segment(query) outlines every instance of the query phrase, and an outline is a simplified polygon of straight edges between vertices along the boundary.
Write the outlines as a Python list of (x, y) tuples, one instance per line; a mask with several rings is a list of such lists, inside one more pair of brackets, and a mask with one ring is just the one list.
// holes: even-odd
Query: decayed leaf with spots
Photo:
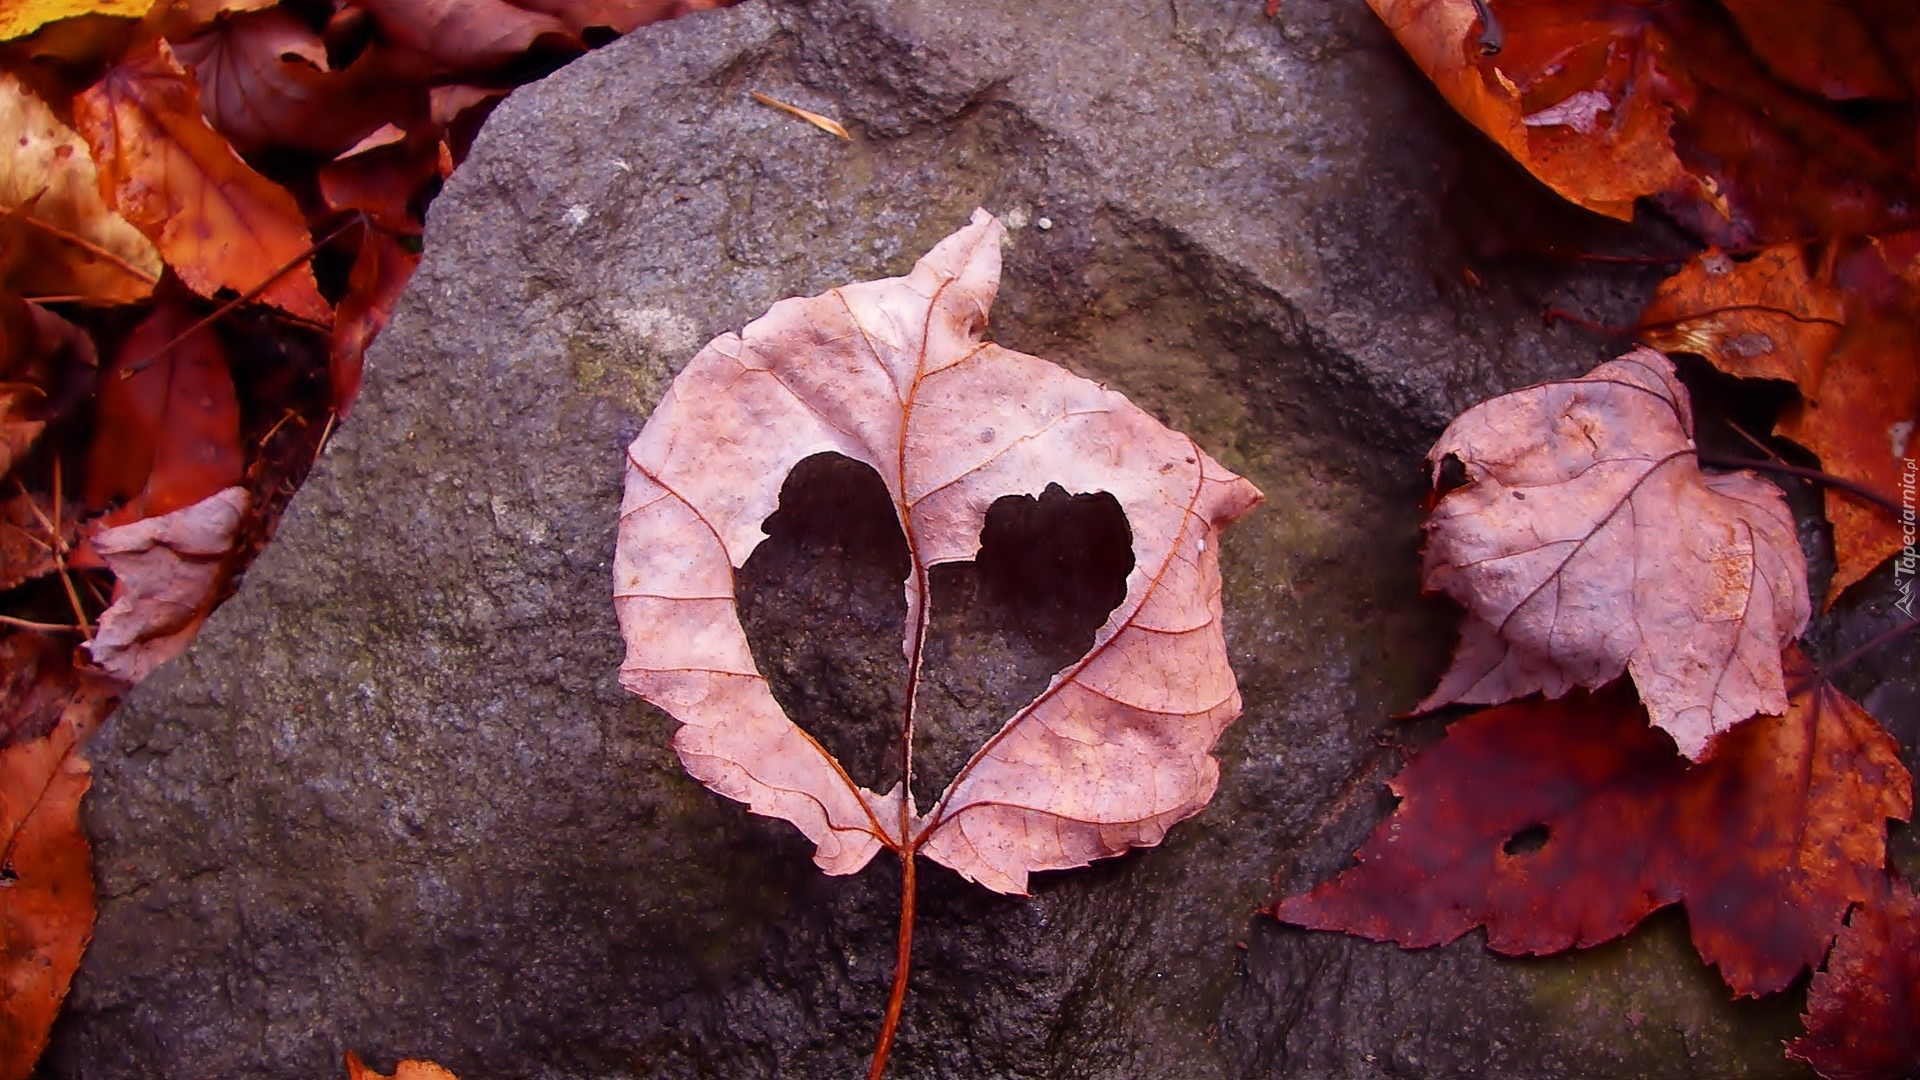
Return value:
[(117, 65), (74, 102), (76, 125), (92, 148), (104, 188), (116, 209), (155, 243), (170, 268), (197, 293), (211, 298), (223, 288), (246, 295), (268, 281), (260, 300), (297, 316), (325, 324), (333, 313), (319, 293), (311, 268), (301, 261), (311, 242), (301, 211), (290, 193), (250, 168), (204, 119), (194, 78), (181, 67), (166, 41), (157, 41)]
[(103, 201), (96, 169), (87, 143), (14, 76), (0, 71), (0, 144), (8, 149), (0, 158), (0, 213), (19, 210), (25, 219), (12, 240), (24, 250), (8, 251), (8, 285), (30, 296), (76, 296), (100, 303), (128, 303), (149, 295), (160, 274), (160, 258), (153, 244)]
[(1826, 1080), (1903, 1080), (1920, 1068), (1920, 900), (1903, 880), (1886, 880), (1876, 894), (1852, 912), (1822, 970), (1813, 978), (1803, 1019), (1807, 1034), (1787, 1045), (1788, 1056), (1813, 1066)]
[[(1198, 811), (1213, 794), (1219, 769), (1209, 750), (1241, 706), (1221, 635), (1217, 531), (1259, 501), (1257, 490), (1112, 390), (980, 339), (998, 286), (1002, 226), (982, 210), (970, 225), (944, 240), (905, 277), (849, 285), (812, 298), (782, 300), (742, 332), (715, 338), (678, 377), (631, 448), (615, 564), (615, 603), (628, 647), (622, 683), (681, 721), (674, 743), (688, 771), (718, 792), (793, 823), (817, 845), (816, 862), (829, 873), (854, 873), (882, 848), (930, 858), (999, 892), (1023, 893), (1032, 871), (1072, 867), (1160, 841), (1169, 825)], [(784, 713), (755, 665), (734, 604), (733, 574), (759, 543), (786, 476), (805, 457), (838, 452), (877, 469), (892, 494), (911, 556), (905, 649), (915, 679), (927, 630), (927, 575), (933, 566), (975, 558), (987, 509), (1001, 495), (1038, 494), (1050, 484), (1116, 497), (1132, 531), (1134, 566), (1123, 599), (1084, 655), (978, 750), (924, 815), (900, 786), (882, 795), (863, 787)]]
[(1802, 632), (1810, 616), (1805, 563), (1791, 516), (1777, 487), (1747, 472), (1704, 475), (1696, 458), (1689, 398), (1665, 355), (1640, 348), (1575, 380), (1542, 384), (1483, 402), (1455, 419), (1428, 454), (1436, 484), (1444, 482), (1449, 458), (1464, 466), (1465, 484), (1443, 496), (1426, 521), (1425, 584), (1468, 609), (1453, 664), (1419, 711), (1454, 703), (1496, 704), (1539, 692), (1556, 698), (1576, 686), (1596, 688), (1628, 671), (1657, 725), (1668, 732), (1687, 756), (1699, 759), (1712, 736), (1758, 713), (1780, 713), (1788, 704), (1780, 652)]
[(1591, 697), (1579, 691), (1560, 701), (1530, 701), (1479, 712), (1453, 724), (1442, 741), (1419, 754), (1389, 785), (1402, 802), (1355, 854), (1359, 865), (1271, 909), (1280, 920), (1418, 947), (1442, 944), (1484, 925), (1489, 947), (1506, 954), (1539, 955), (1610, 941), (1665, 904), (1684, 903), (1695, 946), (1739, 995), (1779, 991), (1823, 956), (1850, 905), (1874, 894), (1886, 853), (1886, 820), (1912, 816), (1912, 784), (1895, 743), (1875, 719), (1830, 685), (1814, 685), (1806, 663), (1793, 655), (1797, 689), (1783, 716), (1758, 717), (1715, 737), (1706, 761), (1691, 764), (1656, 727), (1623, 684)]

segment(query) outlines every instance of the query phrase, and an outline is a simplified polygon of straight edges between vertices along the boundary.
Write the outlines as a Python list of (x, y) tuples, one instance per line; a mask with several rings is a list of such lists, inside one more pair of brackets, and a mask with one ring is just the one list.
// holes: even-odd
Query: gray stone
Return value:
[[(1012, 225), (995, 337), (1109, 382), (1262, 486), (1270, 502), (1225, 538), (1228, 636), (1248, 708), (1223, 741), (1220, 795), (1156, 849), (1037, 880), (1031, 899), (995, 897), (935, 868), (924, 870), (912, 989), (891, 1076), (951, 1078), (1791, 1074), (1778, 1049), (1798, 1001), (1732, 1004), (1669, 914), (1622, 942), (1575, 957), (1518, 963), (1490, 956), (1476, 938), (1417, 954), (1252, 917), (1274, 882), (1295, 889), (1332, 873), (1384, 810), (1382, 782), (1399, 761), (1375, 736), (1433, 680), (1450, 642), (1450, 613), (1417, 597), (1418, 455), (1451, 413), (1504, 387), (1586, 369), (1612, 344), (1538, 317), (1551, 304), (1614, 324), (1631, 319), (1655, 271), (1488, 257), (1569, 227), (1627, 245), (1646, 238), (1569, 220), (1447, 112), (1358, 0), (1292, 3), (1272, 22), (1256, 2), (1093, 5), (1063, 0), (759, 0), (633, 34), (510, 96), (432, 210), (425, 261), (371, 358), (365, 392), (236, 598), (215, 614), (191, 652), (143, 686), (95, 745), (97, 779), (85, 809), (100, 868), (100, 923), (44, 1071), (58, 1077), (337, 1077), (341, 1052), (437, 1058), (467, 1080), (512, 1077), (858, 1076), (887, 996), (899, 873), (883, 859), (851, 879), (821, 877), (793, 829), (751, 816), (684, 777), (668, 746), (672, 722), (619, 690), (609, 567), (624, 448), (679, 362), (782, 297), (903, 270), (980, 204)], [(807, 466), (739, 581), (756, 654), (788, 707), (871, 783), (878, 781), (898, 700), (899, 541), (857, 469)], [(1000, 543), (938, 581), (927, 756), (936, 774), (1082, 646), (1112, 598), (1116, 527), (1097, 499), (1009, 506)], [(748, 99), (752, 90), (839, 117), (855, 132), (848, 143)]]

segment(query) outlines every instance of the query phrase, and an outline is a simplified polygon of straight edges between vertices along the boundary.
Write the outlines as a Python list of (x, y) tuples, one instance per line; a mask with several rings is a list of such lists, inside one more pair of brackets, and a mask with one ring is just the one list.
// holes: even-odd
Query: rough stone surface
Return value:
[[(371, 359), (363, 399), (294, 503), (278, 538), (189, 654), (146, 684), (100, 740), (86, 813), (100, 871), (100, 925), (43, 1072), (58, 1077), (326, 1077), (350, 1047), (378, 1066), (427, 1055), (469, 1080), (516, 1077), (858, 1076), (887, 991), (899, 873), (882, 860), (852, 879), (819, 876), (792, 829), (750, 816), (684, 777), (668, 748), (672, 722), (619, 690), (609, 570), (624, 448), (678, 362), (781, 297), (896, 272), (983, 204), (1013, 225), (995, 336), (1111, 383), (1259, 484), (1271, 501), (1225, 537), (1228, 633), (1248, 710), (1223, 741), (1220, 795), (1157, 849), (1037, 880), (1031, 899), (995, 897), (935, 868), (924, 870), (914, 976), (894, 1077), (1782, 1076), (1796, 998), (1732, 1004), (1669, 914), (1622, 942), (1567, 959), (1501, 961), (1474, 939), (1418, 954), (1250, 918), (1273, 884), (1296, 889), (1333, 872), (1384, 809), (1388, 715), (1415, 702), (1444, 664), (1451, 614), (1416, 597), (1417, 457), (1451, 413), (1501, 388), (1582, 370), (1613, 352), (1610, 342), (1538, 318), (1547, 305), (1618, 324), (1636, 311), (1651, 272), (1507, 257), (1566, 220), (1446, 112), (1358, 0), (1288, 3), (1272, 22), (1256, 2), (1098, 5), (1056, 0), (759, 0), (648, 29), (511, 95), (432, 210), (426, 260)], [(740, 584), (756, 655), (795, 714), (874, 784), (898, 702), (899, 540), (861, 472), (823, 461), (803, 467)], [(1127, 559), (1108, 503), (1061, 499), (1008, 507), (982, 561), (939, 580), (926, 761), (952, 760), (1086, 642)], [(755, 90), (842, 118), (856, 137), (845, 143), (747, 98)], [(1887, 709), (1915, 706), (1911, 675), (1876, 689)]]

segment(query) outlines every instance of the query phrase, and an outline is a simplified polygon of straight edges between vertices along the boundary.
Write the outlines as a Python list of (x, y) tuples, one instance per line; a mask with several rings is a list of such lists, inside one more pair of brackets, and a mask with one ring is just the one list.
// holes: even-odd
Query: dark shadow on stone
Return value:
[(1095, 632), (1125, 597), (1127, 575), (1133, 568), (1130, 527), (1117, 500), (1108, 493), (1072, 494), (1052, 483), (1038, 496), (1003, 496), (988, 508), (977, 561), (936, 566), (931, 573), (932, 614), (917, 724), (915, 752), (915, 798), (921, 808), (929, 807), (972, 754), (1014, 713), (1044, 691), (1054, 674), (1076, 661), (1092, 646)]
[(835, 453), (810, 456), (794, 468), (783, 485), (778, 510), (761, 526), (768, 536), (735, 574), (736, 599), (755, 662), (784, 711), (844, 765), (855, 781), (881, 792), (898, 781), (898, 742), (907, 670), (900, 645), (905, 616), (904, 584), (911, 562), (886, 486), (873, 468)]

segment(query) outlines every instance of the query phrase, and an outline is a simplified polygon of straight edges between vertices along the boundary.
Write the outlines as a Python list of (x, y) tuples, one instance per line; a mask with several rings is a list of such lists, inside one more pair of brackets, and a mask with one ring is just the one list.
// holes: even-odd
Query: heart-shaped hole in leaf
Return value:
[[(905, 277), (849, 285), (816, 297), (782, 300), (741, 332), (717, 337), (687, 364), (630, 448), (615, 563), (615, 604), (628, 647), (621, 682), (680, 721), (674, 744), (690, 773), (714, 790), (795, 825), (816, 845), (815, 862), (829, 874), (855, 873), (883, 847), (902, 857), (905, 893), (895, 989), (873, 1068), (880, 1074), (904, 992), (916, 854), (1002, 893), (1024, 893), (1031, 871), (1069, 868), (1160, 841), (1169, 826), (1203, 808), (1219, 780), (1211, 748), (1241, 708), (1221, 629), (1217, 531), (1259, 502), (1258, 490), (1112, 390), (981, 338), (998, 283), (1002, 226), (982, 210), (969, 225), (941, 242)], [(793, 469), (822, 452), (864, 463), (880, 477), (907, 548), (899, 782), (881, 794), (858, 783), (845, 764), (783, 710), (750, 649), (736, 602), (734, 571), (753, 556)], [(931, 597), (938, 568), (977, 560), (993, 508), (1003, 496), (1046, 498), (1054, 485), (1063, 492), (1104, 493), (1122, 511), (1132, 542), (1124, 595), (1085, 649), (973, 750), (923, 814), (912, 796), (917, 703), (925, 681)]]

